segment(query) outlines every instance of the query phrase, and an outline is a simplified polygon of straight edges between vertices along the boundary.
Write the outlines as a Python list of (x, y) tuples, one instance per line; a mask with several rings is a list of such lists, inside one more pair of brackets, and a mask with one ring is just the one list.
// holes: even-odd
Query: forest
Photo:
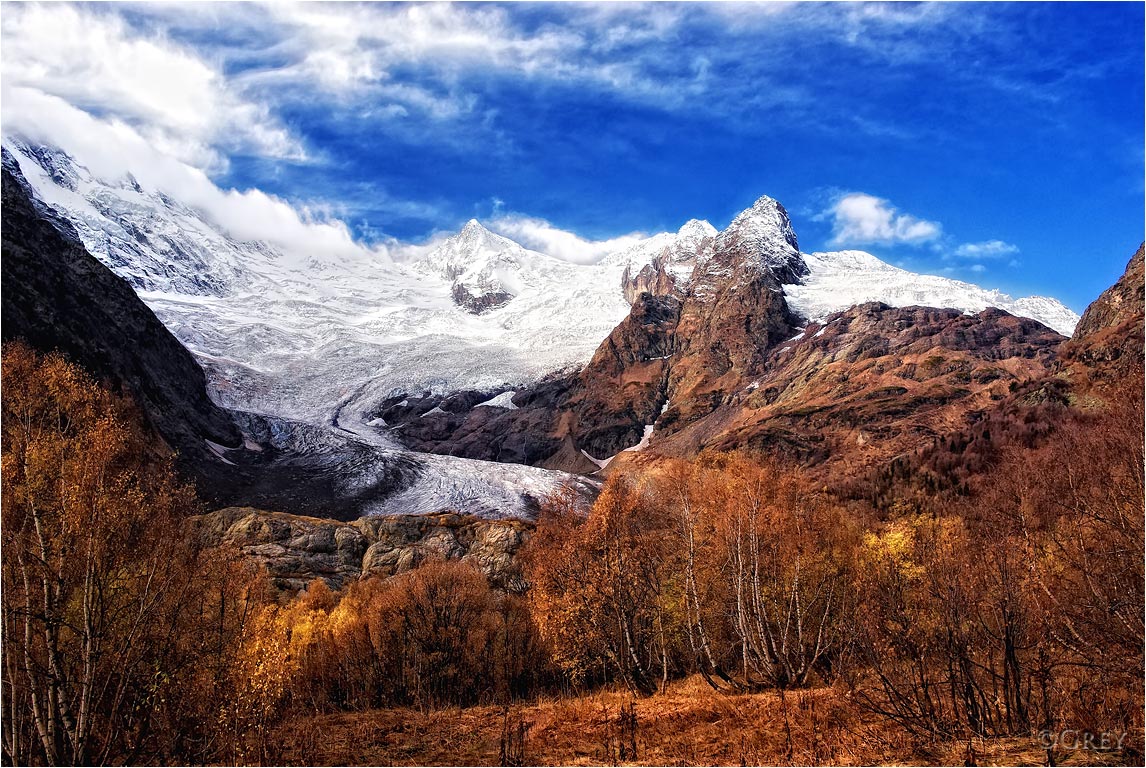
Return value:
[[(1045, 424), (992, 424), (978, 451), (954, 442), (860, 486), (827, 483), (802, 467), (746, 452), (661, 460), (632, 473), (612, 473), (591, 505), (570, 490), (547, 500), (519, 560), (521, 590), (498, 589), (468, 563), (432, 560), (391, 578), (365, 578), (337, 591), (317, 579), (298, 595), (274, 589), (264, 572), (234, 548), (204, 546), (190, 521), (205, 509), (128, 397), (106, 388), (57, 354), (41, 355), (13, 342), (3, 350), (3, 757), (5, 764), (303, 764), (443, 762), (442, 753), (416, 751), (431, 737), (452, 745), (453, 762), (498, 764), (727, 762), (778, 764), (975, 761), (1008, 744), (1017, 762), (1078, 763), (1061, 734), (1086, 734), (1089, 760), (1138, 765), (1143, 758), (1143, 408), (1141, 375), (1113, 384), (1102, 407), (1058, 409)], [(671, 751), (672, 736), (722, 722), (706, 752)]]

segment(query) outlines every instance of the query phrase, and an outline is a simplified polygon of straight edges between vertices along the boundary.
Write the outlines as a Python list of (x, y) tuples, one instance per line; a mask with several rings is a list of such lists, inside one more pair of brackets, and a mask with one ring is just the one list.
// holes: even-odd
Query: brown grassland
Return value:
[[(1018, 737), (946, 741), (912, 738), (886, 719), (863, 713), (842, 690), (819, 688), (790, 693), (724, 694), (712, 690), (698, 675), (671, 683), (665, 693), (634, 701), (625, 690), (603, 690), (579, 696), (553, 696), (509, 707), (483, 706), (437, 710), (398, 709), (302, 716), (287, 721), (274, 733), (275, 762), (298, 765), (917, 765), (1047, 765), (1048, 752), (1032, 737)], [(1118, 753), (1080, 750), (1057, 750), (1051, 758), (1057, 766), (1116, 765), (1125, 761)], [(618, 715), (627, 704), (635, 705), (636, 721), (635, 756), (620, 758)], [(517, 763), (505, 759), (506, 726), (526, 726)]]

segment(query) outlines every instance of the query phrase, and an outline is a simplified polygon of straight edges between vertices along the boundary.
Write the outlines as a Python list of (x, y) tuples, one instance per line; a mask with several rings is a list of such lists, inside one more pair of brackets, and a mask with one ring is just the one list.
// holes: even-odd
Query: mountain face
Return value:
[(92, 374), (129, 390), (157, 432), (195, 468), (211, 458), (207, 441), (231, 448), (241, 444), (241, 434), (227, 413), (207, 398), (205, 374), (192, 356), (143, 303), (127, 283), (88, 254), (71, 225), (57, 217), (32, 196), (14, 158), (3, 149), (2, 191), (3, 199), (2, 236), (2, 331), (4, 341), (18, 339), (43, 352), (58, 350)]
[(1141, 367), (1144, 353), (1143, 335), (1146, 273), (1144, 266), (1144, 249), (1141, 245), (1129, 262), (1123, 276), (1088, 307), (1081, 318), (1069, 343), (1064, 346), (1062, 357), (1067, 366), (1077, 362), (1083, 375), (1099, 380), (1126, 375), (1130, 370)]
[(844, 492), (886, 507), (915, 498), (934, 498), (936, 492), (965, 491), (978, 482), (991, 482), (991, 470), (1012, 451), (1030, 449), (1053, 439), (1060, 429), (1087, 423), (1096, 411), (1124, 407), (1131, 398), (1141, 401), (1144, 370), (1144, 336), (1143, 251), (1141, 247), (1131, 260), (1123, 276), (1088, 307), (1072, 338), (1055, 349), (1050, 367), (1039, 374), (1036, 367), (1028, 379), (1014, 382), (1002, 397), (993, 394), (988, 407), (969, 409), (928, 444), (926, 440), (912, 452), (900, 454), (893, 461), (875, 465), (844, 488)]
[[(813, 280), (817, 274), (802, 259), (782, 206), (764, 197), (717, 235), (692, 263), (686, 279), (676, 278), (658, 295), (647, 291), (638, 296), (628, 317), (606, 338), (588, 364), (575, 374), (515, 392), (498, 407), (481, 403), (469, 408), (423, 401), (416, 412), (379, 411), (403, 442), (423, 451), (483, 456), (503, 450), (505, 439), (532, 446), (532, 452), (511, 451), (512, 459), (588, 473), (607, 464), (640, 461), (641, 450), (686, 457), (706, 449), (760, 448), (784, 452), (802, 461), (846, 460), (869, 466), (944, 432), (970, 411), (988, 407), (1021, 381), (1046, 374), (1063, 337), (1040, 323), (991, 308), (971, 315), (957, 309), (897, 308), (878, 302), (864, 303), (813, 322), (793, 311), (786, 295), (792, 280)], [(895, 268), (879, 269), (894, 287)]]
[(570, 475), (526, 467), (416, 454), (381, 436), (219, 408), (207, 395), (205, 374), (194, 359), (128, 285), (86, 251), (74, 229), (36, 198), (12, 155), (3, 150), (3, 191), (2, 328), (4, 340), (20, 339), (41, 351), (58, 350), (96, 377), (128, 390), (158, 433), (178, 453), (182, 467), (195, 479), (203, 497), (215, 503), (248, 504), (292, 512), (350, 519), (361, 515), (400, 512), (421, 515), (456, 509), (480, 517), (524, 517), (533, 513), (542, 499), (564, 484), (589, 494), (593, 485)]
[[(6, 137), (4, 142), (35, 192), (74, 228), (90, 252), (123, 277), (203, 366), (212, 400), (244, 414), (243, 433), (263, 450), (222, 451), (242, 483), (264, 495), (251, 503), (273, 507), (276, 486), (296, 489), (282, 498), (309, 510), (334, 497), (351, 500), (341, 515), (381, 510), (413, 486), (405, 501), (428, 510), (445, 498), (462, 499), (469, 489), (499, 500), (503, 483), (517, 483), (541, 493), (562, 478), (513, 463), (591, 474), (619, 455), (620, 462), (637, 460), (644, 449), (675, 452), (768, 443), (776, 433), (802, 457), (842, 456), (862, 442), (864, 456), (879, 456), (903, 442), (897, 437), (880, 444), (881, 425), (840, 443), (797, 428), (800, 398), (837, 398), (824, 417), (836, 424), (862, 415), (886, 422), (888, 435), (926, 434), (961, 408), (974, 408), (1014, 380), (1048, 365), (1045, 349), (1063, 339), (1025, 316), (1068, 334), (1078, 318), (1052, 298), (1015, 299), (959, 281), (909, 273), (861, 252), (802, 254), (787, 214), (777, 201), (764, 196), (720, 232), (702, 220), (645, 239), (589, 265), (576, 265), (532, 251), (473, 222), (405, 264), (371, 251), (336, 259), (237, 240), (199, 211), (128, 179), (98, 179), (62, 151)], [(928, 359), (939, 368), (946, 395), (929, 395), (915, 379)], [(908, 392), (906, 411), (938, 410), (915, 423), (895, 405), (900, 388)], [(305, 491), (306, 472), (318, 473), (323, 491)], [(486, 503), (481, 514), (494, 514), (503, 501)]]

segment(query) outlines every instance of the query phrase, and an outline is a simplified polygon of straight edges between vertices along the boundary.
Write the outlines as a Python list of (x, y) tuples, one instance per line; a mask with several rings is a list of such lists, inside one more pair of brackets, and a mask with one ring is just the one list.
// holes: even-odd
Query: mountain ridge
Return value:
[[(188, 227), (236, 276), (224, 271), (220, 284), (186, 281), (206, 273), (195, 249), (183, 263), (180, 251), (166, 246), (188, 210), (161, 193), (143, 191), (129, 179), (108, 183), (90, 176), (61, 153), (5, 139), (37, 188), (105, 249), (94, 254), (126, 276), (159, 317), (196, 356), (208, 374), (209, 395), (221, 405), (273, 419), (396, 435), (417, 449), (586, 472), (626, 448), (658, 442), (672, 429), (704, 418), (768, 369), (785, 340), (839, 312), (874, 301), (893, 306), (939, 304), (970, 318), (992, 306), (1038, 316), (1065, 331), (1077, 317), (1056, 301), (1036, 297), (1018, 300), (959, 281), (905, 272), (862, 252), (803, 254), (782, 204), (763, 195), (722, 230), (698, 219), (606, 255), (596, 264), (578, 265), (526, 248), (473, 220), (408, 263), (287, 257), (266, 245), (239, 242), (201, 218)], [(498, 398), (520, 410), (476, 405)]]

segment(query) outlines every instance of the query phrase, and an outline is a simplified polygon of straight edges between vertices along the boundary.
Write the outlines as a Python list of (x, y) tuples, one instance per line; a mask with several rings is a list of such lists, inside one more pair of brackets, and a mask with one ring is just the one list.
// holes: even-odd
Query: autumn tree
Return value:
[(660, 503), (675, 520), (684, 571), (687, 632), (698, 668), (713, 686), (751, 690), (766, 687), (798, 687), (807, 685), (815, 674), (827, 677), (847, 642), (846, 622), (853, 605), (849, 588), (855, 535), (838, 508), (802, 481), (798, 474), (733, 454), (670, 467), (658, 483)]
[(1031, 614), (1029, 619), (1039, 637), (1040, 677), (1035, 686), (1043, 710), (1038, 726), (1088, 728), (1095, 732), (1120, 728), (1135, 735), (1131, 738), (1141, 751), (1144, 656), (1144, 556), (1146, 552), (1144, 504), (1144, 437), (1143, 379), (1139, 373), (1111, 386), (1088, 408), (1060, 425), (1054, 441), (1035, 453), (1013, 452), (1000, 468), (997, 485), (984, 495), (978, 516), (984, 528), (1006, 530), (1015, 541), (1022, 543), (1024, 587)]
[(863, 668), (856, 694), (871, 708), (915, 732), (948, 736), (1025, 734), (1037, 729), (1073, 728), (1141, 734), (1143, 654), (1143, 495), (1142, 386), (1140, 377), (1106, 393), (1105, 401), (1062, 415), (1051, 441), (1038, 448), (1010, 448), (970, 498), (918, 516), (895, 520), (867, 537), (856, 587), (865, 607), (859, 621)]
[(552, 649), (555, 662), (573, 678), (584, 681), (600, 671), (625, 683), (635, 694), (651, 695), (668, 677), (675, 634), (674, 583), (676, 562), (667, 520), (645, 492), (619, 475), (608, 480), (586, 517), (569, 496), (558, 498), (543, 509), (537, 530), (525, 556), (527, 576), (531, 584), (530, 599), (540, 631)]
[[(17, 763), (81, 764), (139, 760), (143, 756), (195, 748), (186, 740), (194, 727), (177, 697), (202, 688), (196, 670), (209, 652), (203, 644), (208, 626), (217, 627), (228, 647), (243, 581), (203, 560), (183, 521), (194, 509), (193, 491), (177, 482), (170, 463), (129, 402), (114, 395), (58, 355), (39, 356), (22, 345), (12, 344), (3, 347), (2, 455), (3, 499), (3, 746), (6, 759)], [(217, 578), (231, 578), (217, 605), (209, 596)], [(205, 737), (201, 731), (191, 739), (201, 746)]]

